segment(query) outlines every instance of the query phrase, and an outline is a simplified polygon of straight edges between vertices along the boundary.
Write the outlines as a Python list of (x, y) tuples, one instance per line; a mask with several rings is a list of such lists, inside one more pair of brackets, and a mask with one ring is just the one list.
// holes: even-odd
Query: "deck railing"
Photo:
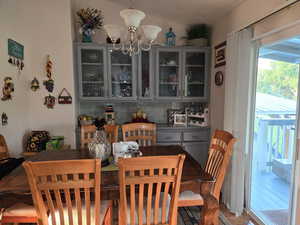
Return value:
[(266, 171), (270, 171), (273, 163), (274, 159), (285, 159), (285, 161), (290, 161), (292, 160), (295, 142), (295, 118), (291, 117), (286, 118), (282, 116), (276, 116), (279, 118), (272, 118), (268, 116), (263, 115), (257, 115), (255, 120), (254, 159), (256, 162), (255, 166), (259, 169)]

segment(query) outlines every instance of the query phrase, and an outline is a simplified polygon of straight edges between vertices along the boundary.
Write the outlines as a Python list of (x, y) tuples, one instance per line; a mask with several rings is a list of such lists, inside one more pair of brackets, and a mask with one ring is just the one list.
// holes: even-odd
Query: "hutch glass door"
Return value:
[(180, 71), (180, 51), (160, 50), (159, 49), (158, 66), (158, 97), (163, 98), (175, 98), (180, 96)]
[(193, 51), (186, 51), (184, 55), (184, 92), (183, 96), (186, 97), (205, 97), (205, 90), (206, 86), (205, 85), (206, 81), (205, 60), (205, 52)]
[(151, 63), (151, 52), (149, 51), (142, 51), (140, 56), (139, 73), (139, 97), (141, 98), (148, 99), (152, 97), (152, 88), (153, 76), (151, 73), (152, 69), (151, 68), (152, 64)]
[(111, 87), (111, 96), (114, 98), (123, 99), (135, 97), (135, 88), (133, 74), (133, 59), (132, 57), (128, 55), (124, 55), (121, 51), (113, 51), (111, 52), (110, 53), (110, 71), (109, 75), (112, 77), (110, 77)]
[(81, 51), (81, 78), (80, 76), (81, 82), (81, 97), (86, 98), (101, 98), (105, 97), (105, 87), (104, 85), (106, 77), (105, 78), (104, 59), (104, 50), (102, 49), (83, 49), (83, 48), (79, 51)]

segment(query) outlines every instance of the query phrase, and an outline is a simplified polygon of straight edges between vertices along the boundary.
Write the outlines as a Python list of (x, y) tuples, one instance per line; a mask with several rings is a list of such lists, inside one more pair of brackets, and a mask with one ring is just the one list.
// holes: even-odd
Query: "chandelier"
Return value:
[[(104, 25), (104, 29), (111, 40), (113, 45), (113, 50), (121, 50), (123, 54), (127, 54), (131, 56), (139, 54), (142, 50), (145, 51), (149, 51), (151, 48), (151, 46), (157, 37), (161, 29), (159, 26), (151, 25), (142, 25), (140, 30), (139, 28), (141, 21), (146, 17), (145, 13), (139, 10), (133, 9), (134, 8), (125, 9), (120, 11), (120, 15), (124, 20), (127, 30), (125, 34), (123, 34), (123, 30), (122, 26), (111, 24)], [(117, 44), (118, 41), (121, 40), (120, 44)]]

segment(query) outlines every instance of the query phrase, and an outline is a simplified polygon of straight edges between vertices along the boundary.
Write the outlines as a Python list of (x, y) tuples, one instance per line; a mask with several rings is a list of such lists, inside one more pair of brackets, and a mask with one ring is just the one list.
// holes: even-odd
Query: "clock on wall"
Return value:
[(224, 76), (222, 71), (217, 71), (215, 75), (215, 83), (217, 86), (221, 86), (222, 85), (224, 80)]

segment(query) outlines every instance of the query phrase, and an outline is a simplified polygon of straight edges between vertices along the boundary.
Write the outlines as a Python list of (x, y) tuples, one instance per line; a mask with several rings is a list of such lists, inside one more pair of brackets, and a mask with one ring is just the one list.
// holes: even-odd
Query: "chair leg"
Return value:
[(108, 207), (104, 217), (103, 223), (101, 224), (106, 225), (112, 225), (113, 215), (112, 217), (113, 213), (113, 204), (111, 201), (111, 203)]
[(204, 200), (205, 199), (203, 207), (202, 205), (201, 215), (201, 219), (200, 224), (203, 225), (217, 225), (219, 224), (218, 220), (219, 210), (219, 206), (218, 202), (214, 197), (210, 195), (203, 196)]
[(216, 210), (214, 217), (213, 225), (214, 224), (215, 225), (219, 225), (219, 210)]

